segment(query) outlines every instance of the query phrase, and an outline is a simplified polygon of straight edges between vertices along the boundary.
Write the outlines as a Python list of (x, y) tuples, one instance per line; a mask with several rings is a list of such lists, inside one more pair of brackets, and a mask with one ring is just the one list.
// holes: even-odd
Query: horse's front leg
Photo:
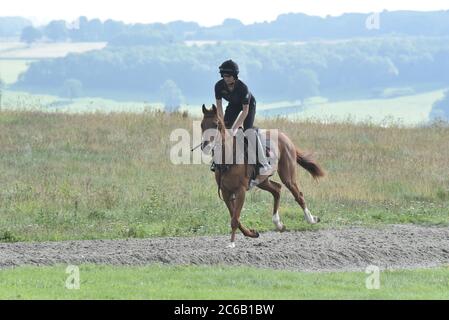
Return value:
[[(234, 216), (235, 208), (235, 196), (236, 195), (231, 192), (224, 189), (222, 189), (221, 192), (223, 196), (223, 200), (225, 203), (229, 211), (231, 219), (231, 229), (232, 227), (232, 221)], [(228, 246), (228, 247), (233, 248), (235, 247), (235, 230), (233, 229), (231, 237), (231, 242)]]
[(236, 192), (232, 192), (225, 189), (221, 190), (223, 197), (223, 199), (229, 211), (231, 219), (231, 241), (228, 247), (233, 248), (235, 247), (235, 236), (236, 230), (238, 227), (245, 236), (255, 238), (259, 237), (259, 233), (257, 231), (248, 229), (243, 226), (240, 221), (240, 216), (241, 212), (245, 199), (245, 195), (246, 191), (244, 187), (242, 187)]
[(231, 227), (232, 231), (231, 236), (231, 242), (230, 247), (235, 247), (235, 232), (238, 227), (244, 235), (248, 237), (255, 238), (259, 237), (259, 233), (257, 231), (248, 229), (243, 226), (240, 221), (240, 216), (243, 205), (245, 200), (246, 188), (242, 186), (234, 194), (235, 197), (233, 207), (233, 213), (231, 219)]

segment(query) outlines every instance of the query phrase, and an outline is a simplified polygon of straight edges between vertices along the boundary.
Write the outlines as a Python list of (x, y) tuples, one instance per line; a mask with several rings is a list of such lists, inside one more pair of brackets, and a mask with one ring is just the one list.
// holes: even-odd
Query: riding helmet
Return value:
[(232, 60), (228, 60), (224, 62), (219, 66), (219, 71), (222, 77), (223, 75), (224, 74), (229, 74), (233, 76), (237, 79), (239, 72), (239, 68), (237, 64)]

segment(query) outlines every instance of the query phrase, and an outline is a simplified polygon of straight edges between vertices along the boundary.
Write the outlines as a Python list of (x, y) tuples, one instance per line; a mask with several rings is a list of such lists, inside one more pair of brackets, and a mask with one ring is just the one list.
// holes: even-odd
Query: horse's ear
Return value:
[(202, 110), (203, 114), (206, 114), (207, 112), (207, 110), (204, 103), (202, 106)]
[(214, 113), (217, 113), (217, 106), (216, 108), (215, 104), (212, 105), (212, 111), (213, 109)]

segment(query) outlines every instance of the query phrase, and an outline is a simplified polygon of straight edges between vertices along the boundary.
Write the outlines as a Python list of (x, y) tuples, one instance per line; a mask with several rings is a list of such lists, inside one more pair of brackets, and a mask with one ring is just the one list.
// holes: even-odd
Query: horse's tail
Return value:
[(296, 159), (297, 163), (310, 173), (313, 177), (314, 179), (318, 179), (319, 177), (323, 177), (325, 174), (324, 170), (321, 168), (319, 164), (315, 161), (310, 153), (305, 153), (296, 148)]

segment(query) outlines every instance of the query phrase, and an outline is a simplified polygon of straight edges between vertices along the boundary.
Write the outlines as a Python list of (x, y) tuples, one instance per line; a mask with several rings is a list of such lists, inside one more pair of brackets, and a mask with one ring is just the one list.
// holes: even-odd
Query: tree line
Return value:
[[(112, 45), (121, 45), (125, 46), (134, 45), (162, 45), (179, 41), (183, 38), (176, 34), (177, 26), (176, 22), (165, 25), (161, 23), (147, 24), (135, 23), (137, 24), (126, 24), (120, 21), (109, 19), (103, 22), (98, 19), (88, 19), (83, 16), (72, 22), (68, 22), (64, 20), (54, 20), (44, 26), (38, 27), (28, 26), (23, 29), (21, 35), (21, 41), (31, 43), (42, 40), (57, 42), (71, 41), (76, 42), (107, 42)], [(188, 28), (189, 23), (182, 23), (183, 29)], [(195, 23), (194, 26), (199, 26)]]
[(390, 35), (397, 36), (449, 36), (449, 11), (420, 12), (414, 11), (384, 11), (376, 15), (376, 28), (367, 27), (366, 21), (372, 14), (354, 13), (349, 13), (338, 16), (317, 17), (299, 13), (280, 14), (275, 21), (245, 25), (237, 19), (225, 19), (222, 23), (218, 20), (216, 26), (204, 27), (194, 22), (175, 21), (165, 24), (160, 23), (144, 24), (140, 23), (129, 24), (109, 19), (103, 22), (98, 19), (89, 20), (85, 17), (79, 17), (75, 22), (67, 22), (63, 20), (55, 20), (44, 26), (37, 28), (30, 26), (24, 28), (21, 37), (23, 41), (30, 43), (44, 38), (51, 41), (105, 41), (115, 45), (146, 45), (170, 43), (188, 40), (234, 40), (257, 41), (261, 40), (280, 41), (301, 41), (319, 39), (344, 39), (358, 37), (374, 37)]
[(441, 38), (388, 38), (384, 39), (356, 40), (337, 43), (326, 43), (318, 42), (301, 45), (285, 44), (274, 44), (266, 46), (243, 43), (218, 43), (213, 45), (189, 46), (178, 44), (150, 46), (117, 47), (108, 45), (105, 49), (79, 54), (70, 54), (64, 58), (48, 59), (32, 63), (28, 70), (20, 76), (17, 87), (38, 87), (47, 90), (60, 87), (67, 79), (74, 79), (83, 86), (85, 92), (94, 91), (134, 92), (143, 94), (149, 97), (156, 95), (167, 81), (188, 100), (210, 98), (213, 85), (219, 78), (218, 67), (223, 61), (231, 58), (239, 63), (241, 72), (239, 77), (249, 85), (255, 96), (268, 100), (303, 99), (311, 96), (322, 95), (330, 96), (335, 93), (351, 95), (355, 92), (361, 92), (379, 95), (379, 89), (389, 87), (411, 87), (422, 84), (436, 84), (447, 85), (449, 81), (449, 40)]

